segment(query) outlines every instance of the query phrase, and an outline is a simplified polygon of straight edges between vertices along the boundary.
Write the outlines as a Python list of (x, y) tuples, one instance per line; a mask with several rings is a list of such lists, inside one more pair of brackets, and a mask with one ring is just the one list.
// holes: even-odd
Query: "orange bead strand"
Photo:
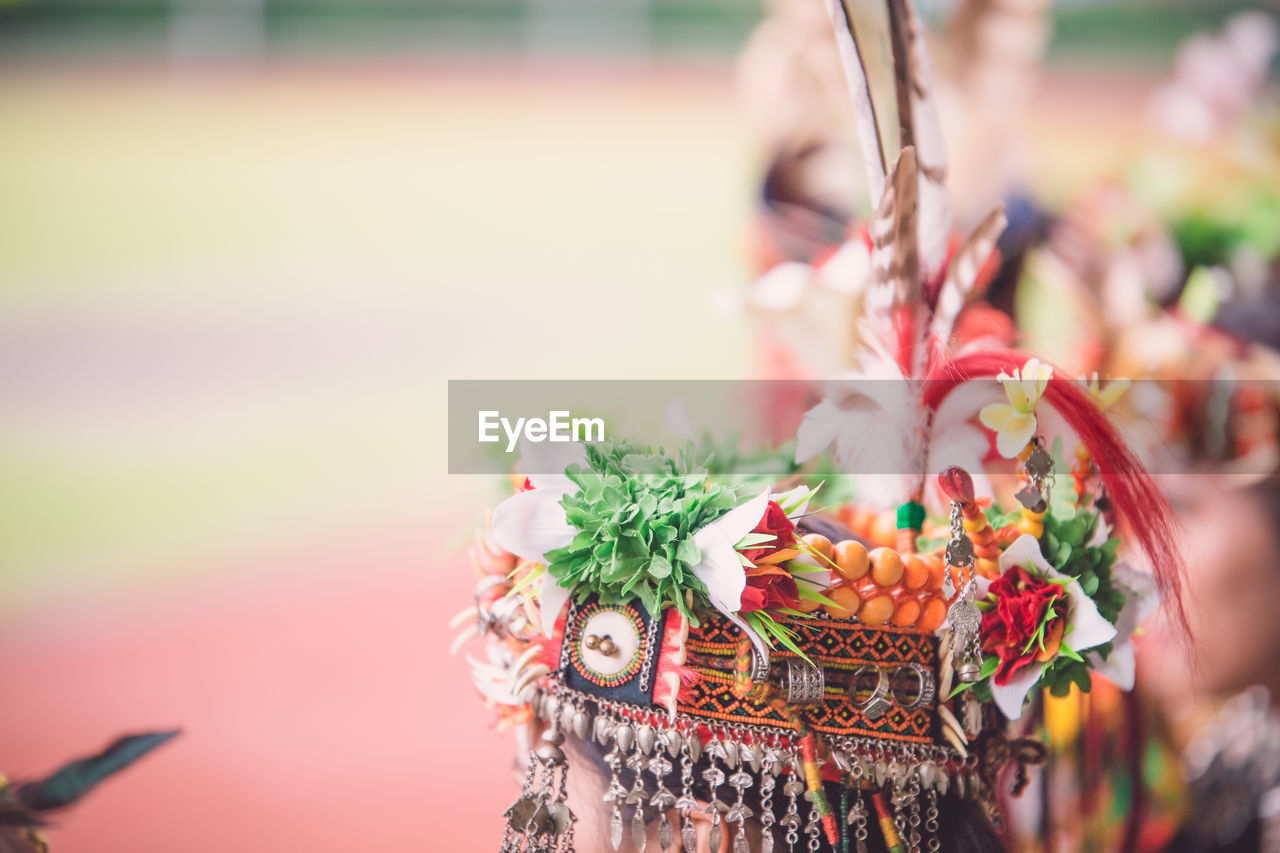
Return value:
[(867, 625), (892, 625), (932, 631), (940, 627), (946, 616), (946, 602), (942, 595), (946, 570), (940, 555), (902, 554), (888, 547), (880, 547), (868, 552), (864, 546), (852, 539), (834, 543), (832, 552), (835, 565), (830, 571), (832, 585), (825, 594), (834, 604), (825, 606), (826, 615), (838, 619), (856, 618)]

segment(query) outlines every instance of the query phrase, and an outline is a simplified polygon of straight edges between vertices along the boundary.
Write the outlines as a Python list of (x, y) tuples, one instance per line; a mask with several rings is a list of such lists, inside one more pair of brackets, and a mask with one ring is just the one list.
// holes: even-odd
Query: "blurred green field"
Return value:
[(428, 520), (439, 529), (470, 527), (487, 479), (445, 478), (445, 391), (447, 378), (740, 376), (749, 360), (740, 320), (707, 326), (709, 294), (739, 281), (752, 166), (726, 73), (608, 75), (587, 84), (570, 77), (433, 68), (407, 72), (258, 71), (184, 76), (164, 71), (27, 71), (0, 79), (0, 453), (0, 608), (21, 608), (49, 597), (88, 595), (115, 586), (184, 578), (256, 549)]

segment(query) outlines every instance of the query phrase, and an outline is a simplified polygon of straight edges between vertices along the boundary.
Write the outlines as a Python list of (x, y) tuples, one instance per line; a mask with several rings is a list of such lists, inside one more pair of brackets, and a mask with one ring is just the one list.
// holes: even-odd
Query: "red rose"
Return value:
[(763, 518), (751, 533), (770, 535), (774, 537), (772, 541), (740, 551), (746, 558), (754, 563), (759, 563), (782, 551), (792, 549), (796, 542), (794, 532), (796, 528), (779, 504), (772, 500), (768, 502)]
[[(1056, 653), (1064, 630), (1069, 598), (1064, 587), (1049, 582), (1015, 565), (991, 583), (989, 594), (995, 598), (995, 608), (983, 614), (981, 629), (983, 650), (997, 655), (999, 664), (993, 678), (997, 685), (1005, 685), (1021, 670), (1037, 660), (1044, 660)], [(1042, 623), (1045, 627), (1042, 651), (1040, 643), (1032, 642)]]
[(746, 585), (742, 594), (740, 612), (749, 612), (765, 609), (786, 608), (795, 609), (799, 607), (800, 603), (796, 581), (786, 569), (773, 565), (746, 567)]

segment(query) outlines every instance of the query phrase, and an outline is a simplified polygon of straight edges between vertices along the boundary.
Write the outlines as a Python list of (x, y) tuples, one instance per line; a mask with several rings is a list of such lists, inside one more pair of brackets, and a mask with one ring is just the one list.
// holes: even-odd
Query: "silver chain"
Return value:
[(638, 685), (641, 692), (648, 691), (654, 660), (658, 655), (657, 641), (658, 627), (661, 619), (651, 616), (649, 622), (644, 653), (640, 671)]

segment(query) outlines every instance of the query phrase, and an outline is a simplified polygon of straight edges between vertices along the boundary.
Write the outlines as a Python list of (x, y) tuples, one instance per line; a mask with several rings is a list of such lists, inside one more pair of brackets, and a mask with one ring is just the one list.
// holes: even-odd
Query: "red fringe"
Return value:
[(669, 614), (664, 631), (655, 675), (653, 703), (674, 712), (677, 702), (689, 699), (689, 688), (701, 678), (697, 672), (685, 666), (687, 636), (684, 616), (672, 610)]
[(551, 637), (539, 637), (532, 641), (541, 647), (540, 660), (553, 671), (558, 669), (566, 624), (568, 608), (563, 608), (553, 627), (553, 633)]
[[(1168, 502), (1106, 416), (1093, 402), (1087, 391), (1078, 382), (1054, 377), (1046, 388), (1044, 399), (1058, 411), (1091, 454), (1118, 517), (1127, 526), (1127, 534), (1148, 559), (1167, 611), (1184, 636), (1190, 635), (1181, 597), (1185, 571), (1178, 520)], [(939, 366), (927, 377), (922, 403), (935, 410), (951, 391), (966, 381), (991, 378), (1021, 368), (1032, 355), (1014, 350), (988, 350), (959, 356)]]

